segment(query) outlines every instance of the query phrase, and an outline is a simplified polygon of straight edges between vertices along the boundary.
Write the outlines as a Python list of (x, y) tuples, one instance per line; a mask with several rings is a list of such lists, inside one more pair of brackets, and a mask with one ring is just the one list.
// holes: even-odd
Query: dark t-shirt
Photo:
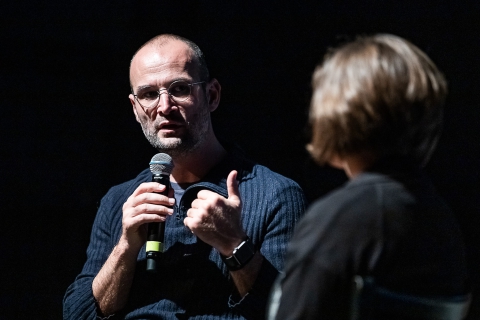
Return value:
[(180, 184), (172, 182), (170, 182), (170, 187), (173, 189), (174, 193), (175, 203), (174, 207), (176, 212), (178, 209), (178, 204), (180, 204), (181, 199), (187, 188), (191, 185), (193, 185), (193, 183), (185, 184)]
[(392, 290), (410, 294), (427, 295), (444, 295), (463, 294), (468, 291), (465, 252), (459, 228), (451, 211), (437, 194), (429, 181), (420, 170), (408, 165), (380, 166), (371, 172), (364, 173), (349, 182), (345, 186), (313, 204), (298, 225), (287, 252), (285, 273), (281, 282), (281, 299), (276, 319), (347, 319), (352, 280), (355, 275), (373, 276), (378, 284)]

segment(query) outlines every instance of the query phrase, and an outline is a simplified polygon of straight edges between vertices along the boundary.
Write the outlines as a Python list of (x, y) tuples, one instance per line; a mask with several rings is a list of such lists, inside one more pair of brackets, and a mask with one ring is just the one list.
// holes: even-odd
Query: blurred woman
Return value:
[(272, 307), (270, 315), (277, 319), (348, 319), (352, 280), (356, 275), (373, 277), (378, 285), (393, 291), (416, 295), (437, 296), (463, 294), (468, 291), (465, 252), (459, 228), (451, 211), (438, 194), (422, 170), (436, 146), (442, 122), (443, 108), (447, 87), (444, 77), (426, 54), (408, 41), (392, 35), (377, 35), (358, 39), (332, 51), (315, 71), (313, 77), (313, 94), (310, 110), (312, 137), (307, 149), (318, 164), (328, 164), (344, 170), (350, 180), (346, 185), (314, 203), (298, 225), (288, 250), (285, 271), (275, 295), (277, 306)]

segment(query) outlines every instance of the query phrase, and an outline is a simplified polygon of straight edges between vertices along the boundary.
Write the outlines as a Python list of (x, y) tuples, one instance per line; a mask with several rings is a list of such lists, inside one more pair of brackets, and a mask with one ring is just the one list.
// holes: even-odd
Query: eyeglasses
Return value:
[(168, 93), (168, 95), (173, 101), (177, 102), (181, 102), (187, 100), (191, 94), (191, 90), (192, 86), (204, 83), (205, 81), (190, 83), (182, 80), (178, 80), (171, 83), (167, 89), (152, 90), (146, 89), (146, 90), (134, 95), (136, 99), (141, 106), (146, 109), (152, 108), (157, 106), (159, 102), (161, 94)]

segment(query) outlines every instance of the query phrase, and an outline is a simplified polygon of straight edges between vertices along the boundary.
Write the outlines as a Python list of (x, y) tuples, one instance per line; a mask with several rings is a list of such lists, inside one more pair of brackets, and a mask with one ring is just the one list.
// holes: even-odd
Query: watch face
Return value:
[(243, 241), (238, 247), (234, 249), (232, 256), (226, 258), (222, 256), (224, 262), (231, 271), (239, 270), (250, 261), (255, 254), (255, 251), (250, 239), (247, 238), (247, 240)]

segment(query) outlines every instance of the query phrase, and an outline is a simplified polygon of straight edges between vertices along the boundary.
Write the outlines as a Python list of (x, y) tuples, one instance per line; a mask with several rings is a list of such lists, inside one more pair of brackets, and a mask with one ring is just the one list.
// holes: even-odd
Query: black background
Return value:
[[(222, 84), (222, 102), (212, 116), (217, 135), (237, 142), (250, 157), (299, 182), (311, 200), (343, 182), (346, 177), (332, 169), (317, 168), (304, 152), (306, 115), (310, 96), (310, 78), (315, 65), (320, 61), (327, 48), (355, 35), (388, 32), (407, 38), (424, 50), (446, 75), (451, 89), (447, 104), (445, 129), (438, 148), (427, 168), (439, 191), (455, 211), (465, 234), (472, 273), (472, 285), (479, 291), (479, 170), (479, 113), (478, 109), (480, 78), (480, 2), (476, 1), (332, 1), (146, 1), (67, 1), (54, 0), (38, 2), (5, 2), (1, 5), (0, 96), (0, 132), (1, 136), (0, 195), (1, 224), (0, 243), (0, 319), (60, 319), (63, 294), (83, 265), (91, 227), (99, 200), (111, 186), (132, 178), (146, 167), (155, 150), (149, 146), (133, 116), (129, 101), (128, 66), (132, 55), (141, 44), (159, 33), (174, 33), (193, 40), (204, 50), (212, 75)], [(480, 318), (477, 302), (469, 319)]]

